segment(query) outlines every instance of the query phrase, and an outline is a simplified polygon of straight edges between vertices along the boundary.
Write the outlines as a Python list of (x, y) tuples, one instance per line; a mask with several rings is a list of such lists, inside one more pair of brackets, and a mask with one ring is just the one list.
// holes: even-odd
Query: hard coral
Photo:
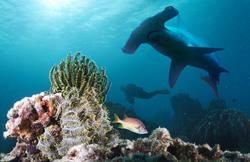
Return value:
[[(180, 139), (176, 139), (168, 138), (170, 136), (167, 130), (163, 128), (158, 128), (152, 132), (149, 138), (138, 139), (134, 141), (120, 141), (113, 150), (117, 151), (113, 151), (117, 156), (110, 161), (114, 162), (119, 161), (148, 161), (153, 160), (150, 158), (161, 157), (162, 160), (168, 162), (184, 161), (187, 162), (198, 162), (219, 161), (233, 161), (238, 162), (242, 161), (246, 162), (250, 160), (250, 154), (242, 154), (238, 152), (231, 152), (227, 151), (225, 152), (221, 151), (219, 146), (215, 145), (212, 149), (209, 145), (197, 145), (185, 142)], [(158, 158), (154, 160), (158, 161)], [(128, 145), (131, 147), (126, 147)]]
[(194, 125), (202, 118), (204, 114), (204, 110), (203, 110), (201, 105), (199, 101), (196, 99), (191, 98), (188, 94), (177, 94), (171, 98), (171, 106), (174, 112), (174, 116), (172, 122), (172, 127), (171, 131), (172, 131), (174, 136), (190, 139), (191, 134), (189, 133), (193, 131), (193, 129)]
[(27, 97), (15, 103), (13, 108), (9, 110), (7, 116), (9, 120), (6, 124), (6, 127), (7, 131), (3, 133), (5, 138), (10, 137), (14, 137), (19, 138), (22, 140), (30, 141), (31, 140), (35, 140), (32, 138), (36, 138), (39, 135), (43, 133), (43, 128), (47, 125), (48, 125), (51, 120), (56, 112), (56, 105), (54, 105), (62, 99), (60, 95), (61, 94), (50, 95), (42, 92), (42, 93), (33, 96), (29, 98)]
[(65, 156), (62, 159), (53, 161), (56, 162), (89, 162), (98, 161), (102, 161), (105, 159), (106, 155), (106, 153), (107, 149), (101, 145), (96, 144), (92, 144), (88, 145), (80, 144), (82, 145), (77, 145), (69, 149), (69, 150)]
[(249, 151), (249, 147), (250, 147), (248, 144), (250, 140), (250, 123), (248, 119), (243, 113), (230, 109), (222, 109), (218, 108), (220, 109), (214, 109), (211, 111), (209, 111), (207, 115), (199, 122), (197, 124), (193, 132), (193, 140), (197, 142), (198, 143), (206, 143), (206, 142), (212, 145), (216, 144), (220, 144), (222, 148), (222, 149), (237, 150), (239, 149), (243, 151)]
[(50, 73), (50, 77), (51, 87), (52, 93), (56, 93), (60, 92), (64, 95), (69, 93), (73, 87), (79, 90), (75, 92), (77, 93), (78, 97), (83, 96), (84, 96), (86, 92), (91, 92), (91, 88), (92, 90), (93, 88), (96, 93), (96, 99), (101, 103), (103, 103), (105, 99), (107, 91), (108, 91), (109, 87), (109, 85), (105, 70), (103, 69), (98, 69), (98, 68), (94, 62), (88, 58), (84, 56), (80, 56), (80, 55), (79, 51), (73, 58), (69, 54), (66, 61), (62, 61), (59, 65), (55, 65), (51, 70)]

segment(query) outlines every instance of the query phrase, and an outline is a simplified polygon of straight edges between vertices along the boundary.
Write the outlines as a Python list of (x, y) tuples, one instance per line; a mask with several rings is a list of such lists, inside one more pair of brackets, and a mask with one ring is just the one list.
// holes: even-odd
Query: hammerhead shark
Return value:
[(207, 82), (217, 96), (219, 95), (217, 86), (219, 82), (219, 77), (221, 72), (229, 72), (221, 66), (220, 66), (215, 54), (212, 52), (220, 51), (224, 48), (218, 48), (202, 47), (188, 34), (176, 28), (172, 27), (165, 27), (165, 22), (173, 18), (179, 14), (178, 10), (172, 6), (168, 6), (161, 12), (153, 16), (148, 18), (141, 23), (131, 34), (125, 45), (122, 49), (123, 53), (133, 54), (138, 48), (141, 44), (146, 43), (152, 46), (156, 50), (162, 54), (170, 58), (171, 62), (169, 76), (169, 84), (172, 89), (174, 87), (179, 76), (185, 67), (188, 65), (202, 69), (208, 72), (208, 75), (200, 78)]

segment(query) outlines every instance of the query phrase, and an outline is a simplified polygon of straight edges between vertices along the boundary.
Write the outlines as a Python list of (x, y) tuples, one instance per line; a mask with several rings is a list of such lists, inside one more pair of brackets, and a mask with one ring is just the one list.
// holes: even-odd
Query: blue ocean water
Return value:
[[(219, 90), (222, 98), (226, 100), (231, 107), (250, 114), (250, 58), (249, 54), (250, 48), (250, 0), (244, 0), (239, 1), (233, 0), (139, 0), (119, 0), (115, 1), (109, 0), (102, 1), (94, 0), (0, 0), (0, 7), (0, 107), (0, 132), (4, 132), (7, 119), (6, 114), (16, 101), (26, 96), (49, 90), (50, 86), (48, 75), (50, 68), (71, 53), (79, 51), (91, 58), (100, 66), (106, 68), (109, 78), (112, 83), (107, 99), (132, 108), (143, 118), (150, 120), (159, 120), (159, 123), (163, 123), (171, 118), (172, 112), (169, 101), (169, 96), (158, 96), (148, 100), (137, 100), (133, 106), (128, 104), (120, 90), (120, 86), (130, 83), (134, 83), (148, 90), (168, 88), (168, 75), (170, 60), (157, 52), (151, 47), (143, 44), (134, 55), (126, 55), (121, 50), (132, 30), (146, 18), (159, 12), (169, 5), (173, 5), (179, 10), (182, 21), (188, 31), (206, 41), (213, 47), (224, 47), (224, 51), (217, 53), (220, 63), (231, 72), (222, 75)], [(171, 89), (171, 95), (184, 92), (201, 101), (205, 105), (215, 97), (211, 90), (199, 77), (205, 72), (188, 66), (184, 71), (179, 79), (175, 88)], [(0, 135), (0, 152), (7, 152), (7, 141)], [(166, 24), (173, 25), (178, 25), (178, 20), (175, 19)], [(163, 111), (165, 115), (159, 119), (157, 115), (159, 111)], [(230, 102), (234, 98), (238, 99), (236, 103)]]

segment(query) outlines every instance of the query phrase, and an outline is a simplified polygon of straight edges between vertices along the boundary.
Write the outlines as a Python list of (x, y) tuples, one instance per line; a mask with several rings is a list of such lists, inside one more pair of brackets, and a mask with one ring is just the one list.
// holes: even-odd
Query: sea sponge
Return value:
[(50, 74), (51, 89), (52, 93), (57, 93), (59, 92), (63, 94), (63, 96), (71, 91), (72, 87), (73, 88), (79, 89), (76, 92), (79, 97), (84, 95), (87, 92), (92, 92), (91, 89), (94, 89), (96, 98), (100, 103), (104, 103), (106, 95), (110, 85), (107, 78), (106, 73), (104, 69), (99, 69), (93, 61), (88, 58), (84, 56), (80, 56), (80, 52), (77, 52), (75, 56), (72, 58), (71, 54), (67, 57), (66, 61), (61, 61), (60, 65), (56, 65), (51, 69)]

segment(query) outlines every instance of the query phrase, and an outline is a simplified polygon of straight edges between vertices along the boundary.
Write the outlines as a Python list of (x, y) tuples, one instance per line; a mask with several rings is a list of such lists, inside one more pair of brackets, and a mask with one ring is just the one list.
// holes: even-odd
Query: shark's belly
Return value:
[(162, 54), (169, 57), (173, 59), (177, 59), (185, 57), (185, 51), (187, 46), (187, 42), (185, 40), (178, 36), (173, 34), (166, 31), (159, 31), (161, 32), (156, 32), (152, 33), (149, 37), (149, 44), (155, 49)]

